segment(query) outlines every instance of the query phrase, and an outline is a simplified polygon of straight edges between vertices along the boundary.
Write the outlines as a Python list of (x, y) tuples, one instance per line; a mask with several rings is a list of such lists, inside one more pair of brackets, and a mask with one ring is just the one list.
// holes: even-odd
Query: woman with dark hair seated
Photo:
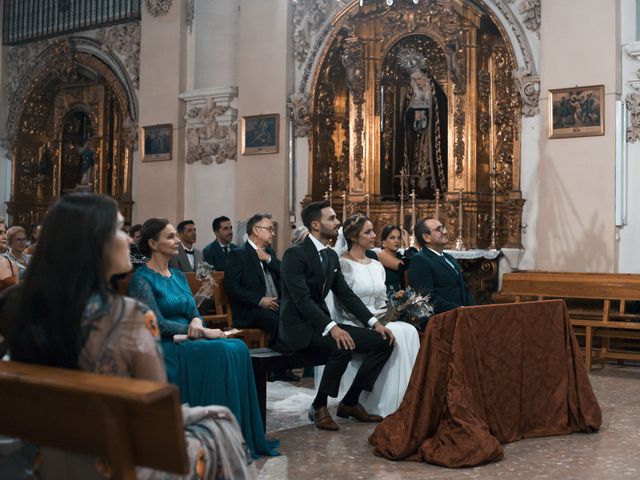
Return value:
[(403, 290), (406, 286), (404, 280), (404, 273), (408, 266), (409, 259), (398, 251), (403, 245), (408, 243), (408, 236), (406, 231), (402, 230), (397, 225), (389, 224), (383, 228), (381, 233), (382, 249), (378, 253), (378, 259), (385, 268), (386, 278), (385, 282), (388, 291), (398, 291)]
[(142, 254), (149, 258), (146, 264), (134, 273), (129, 288), (129, 294), (151, 307), (157, 317), (160, 330), (162, 347), (169, 381), (179, 386), (182, 401), (194, 406), (216, 404), (228, 406), (238, 419), (245, 438), (254, 454), (276, 455), (277, 442), (270, 442), (265, 439), (248, 348), (240, 339), (227, 339), (221, 330), (208, 328), (204, 326), (185, 276), (180, 270), (169, 267), (169, 260), (177, 254), (180, 242), (175, 229), (166, 219), (151, 218), (143, 224), (139, 247)]
[[(165, 382), (166, 376), (157, 339), (157, 324), (153, 312), (136, 300), (115, 294), (108, 287), (111, 275), (130, 271), (129, 238), (120, 228), (123, 219), (114, 200), (106, 196), (78, 193), (65, 196), (53, 206), (45, 218), (38, 246), (22, 283), (6, 291), (0, 298), (0, 317), (8, 323), (8, 341), (12, 360), (112, 375)], [(193, 410), (185, 406), (183, 410), (186, 441), (191, 470), (189, 478), (251, 478), (255, 473), (248, 450), (233, 416), (227, 408), (212, 406)], [(43, 478), (80, 478), (84, 479), (105, 478), (100, 474), (110, 470), (107, 464), (97, 459), (43, 448), (41, 471)], [(167, 473), (138, 468), (137, 478), (179, 478)]]

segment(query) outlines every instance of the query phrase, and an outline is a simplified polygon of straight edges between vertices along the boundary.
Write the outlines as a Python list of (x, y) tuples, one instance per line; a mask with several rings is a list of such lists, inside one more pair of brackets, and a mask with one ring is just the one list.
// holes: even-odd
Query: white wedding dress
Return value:
[[(396, 339), (396, 344), (391, 356), (386, 363), (376, 381), (373, 391), (361, 393), (360, 401), (368, 412), (386, 417), (398, 408), (404, 396), (420, 345), (417, 330), (410, 324), (403, 322), (390, 322), (387, 326), (393, 333)], [(340, 257), (340, 265), (346, 281), (353, 291), (374, 314), (385, 310), (385, 301), (387, 297), (385, 282), (385, 270), (380, 262), (373, 260), (368, 264), (364, 264)], [(339, 302), (334, 300), (330, 291), (326, 299), (332, 318), (338, 323), (349, 324), (364, 328)], [(363, 354), (355, 354), (342, 378), (338, 398), (342, 398), (350, 387), (363, 360)], [(321, 369), (316, 369), (316, 380), (322, 377)]]

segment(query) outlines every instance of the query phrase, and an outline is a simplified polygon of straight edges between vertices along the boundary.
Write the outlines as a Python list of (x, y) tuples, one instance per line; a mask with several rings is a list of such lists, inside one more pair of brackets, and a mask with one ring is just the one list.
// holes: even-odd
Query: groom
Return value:
[[(332, 418), (327, 408), (327, 396), (337, 397), (341, 378), (354, 352), (366, 355), (353, 383), (338, 407), (337, 415), (344, 418), (353, 417), (364, 422), (380, 422), (382, 417), (369, 414), (359, 402), (360, 393), (364, 390), (371, 391), (382, 368), (392, 352), (395, 339), (392, 332), (375, 319), (369, 310), (347, 285), (341, 271), (337, 254), (327, 246), (330, 240), (336, 239), (340, 223), (329, 203), (325, 201), (310, 203), (302, 212), (302, 221), (309, 231), (309, 236), (300, 244), (289, 248), (284, 254), (281, 265), (281, 281), (282, 293), (279, 329), (279, 342), (292, 351), (326, 352), (328, 357), (317, 395), (309, 411), (309, 417), (319, 429), (338, 430), (338, 426)], [(367, 328), (346, 325), (338, 326), (330, 317), (329, 311), (324, 300), (329, 291)]]

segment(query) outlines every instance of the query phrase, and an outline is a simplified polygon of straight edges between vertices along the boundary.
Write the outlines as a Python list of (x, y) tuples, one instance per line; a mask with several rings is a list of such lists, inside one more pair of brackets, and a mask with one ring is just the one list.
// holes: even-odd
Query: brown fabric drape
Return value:
[(430, 319), (426, 336), (422, 343), (405, 396), (398, 410), (379, 425), (369, 438), (377, 454), (393, 460), (416, 460), (452, 467), (467, 467), (500, 460), (504, 456), (501, 444), (531, 437), (597, 431), (601, 424), (601, 410), (592, 389), (563, 300), (526, 303), (467, 307), (443, 313)]

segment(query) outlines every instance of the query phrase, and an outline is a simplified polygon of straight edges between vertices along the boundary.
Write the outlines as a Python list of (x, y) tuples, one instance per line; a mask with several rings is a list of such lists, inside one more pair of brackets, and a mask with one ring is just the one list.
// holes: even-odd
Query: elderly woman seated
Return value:
[(27, 234), (25, 229), (20, 226), (15, 226), (10, 228), (6, 231), (8, 248), (4, 255), (16, 265), (21, 273), (26, 269), (31, 257), (27, 254), (25, 252), (27, 245)]

